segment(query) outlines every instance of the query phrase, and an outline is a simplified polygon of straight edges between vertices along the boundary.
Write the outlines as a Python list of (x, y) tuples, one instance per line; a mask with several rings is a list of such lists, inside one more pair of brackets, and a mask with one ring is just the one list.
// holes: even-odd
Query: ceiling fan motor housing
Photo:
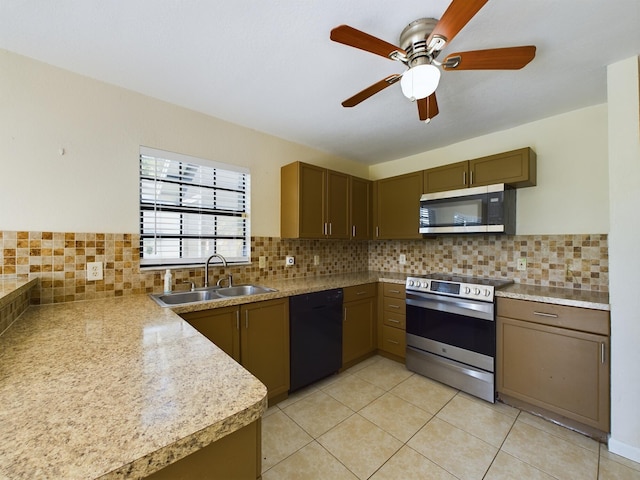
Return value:
[(440, 50), (436, 50), (431, 53), (428, 51), (427, 39), (438, 23), (438, 20), (431, 18), (422, 18), (412, 22), (404, 28), (400, 35), (399, 42), (401, 48), (407, 52), (407, 66), (412, 67), (424, 64), (430, 64)]

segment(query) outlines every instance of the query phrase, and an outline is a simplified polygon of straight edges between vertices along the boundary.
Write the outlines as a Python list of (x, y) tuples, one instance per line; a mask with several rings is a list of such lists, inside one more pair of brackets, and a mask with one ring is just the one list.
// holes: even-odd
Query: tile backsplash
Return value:
[[(607, 235), (449, 236), (418, 240), (381, 240), (359, 241), (337, 240), (297, 240), (272, 237), (251, 237), (251, 265), (230, 266), (227, 270), (217, 266), (211, 267), (211, 280), (216, 281), (221, 275), (232, 272), (237, 282), (259, 282), (268, 284), (269, 280), (353, 272), (368, 270), (420, 274), (445, 271), (469, 275), (512, 278), (521, 283), (601, 291), (608, 291), (608, 250)], [(26, 275), (40, 278), (39, 288), (34, 289), (31, 302), (37, 304), (55, 303), (123, 295), (161, 292), (163, 270), (141, 270), (139, 263), (139, 234), (52, 232), (0, 231), (0, 275)], [(179, 283), (190, 281), (199, 286), (203, 284), (203, 267), (174, 269), (174, 288), (187, 290)], [(86, 262), (103, 262), (104, 278), (98, 281), (87, 281)], [(516, 271), (516, 258), (527, 258), (527, 271)], [(289, 255), (295, 256), (295, 265), (286, 267), (284, 258)], [(259, 268), (258, 258), (265, 256), (266, 268)], [(406, 255), (406, 264), (399, 265), (400, 254)], [(313, 264), (316, 256), (319, 264)]]

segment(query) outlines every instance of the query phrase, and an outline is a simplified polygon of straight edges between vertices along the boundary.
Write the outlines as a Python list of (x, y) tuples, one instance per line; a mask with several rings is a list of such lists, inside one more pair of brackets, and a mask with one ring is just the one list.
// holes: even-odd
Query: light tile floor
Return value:
[(331, 377), (293, 394), (286, 400), (268, 409), (262, 421), (263, 480), (350, 479), (394, 480), (403, 479), (545, 479), (640, 480), (640, 464), (608, 452), (606, 446), (584, 436), (503, 404), (491, 404), (411, 372), (400, 364), (377, 355), (340, 374)]

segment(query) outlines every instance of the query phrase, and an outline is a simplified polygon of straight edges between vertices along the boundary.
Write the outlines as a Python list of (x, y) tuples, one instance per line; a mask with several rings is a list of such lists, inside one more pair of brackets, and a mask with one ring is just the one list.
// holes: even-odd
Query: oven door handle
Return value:
[(495, 321), (494, 314), (494, 303), (468, 301), (434, 294), (422, 295), (411, 294), (406, 293), (406, 305), (426, 309), (446, 312), (489, 321)]

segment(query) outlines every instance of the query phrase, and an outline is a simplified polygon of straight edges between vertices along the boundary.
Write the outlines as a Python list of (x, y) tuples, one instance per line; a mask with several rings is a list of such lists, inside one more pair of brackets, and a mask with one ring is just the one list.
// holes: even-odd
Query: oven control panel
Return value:
[(406, 280), (406, 291), (440, 294), (457, 297), (485, 301), (490, 302), (494, 302), (494, 287), (490, 285), (483, 285), (448, 281), (417, 277), (408, 277)]

